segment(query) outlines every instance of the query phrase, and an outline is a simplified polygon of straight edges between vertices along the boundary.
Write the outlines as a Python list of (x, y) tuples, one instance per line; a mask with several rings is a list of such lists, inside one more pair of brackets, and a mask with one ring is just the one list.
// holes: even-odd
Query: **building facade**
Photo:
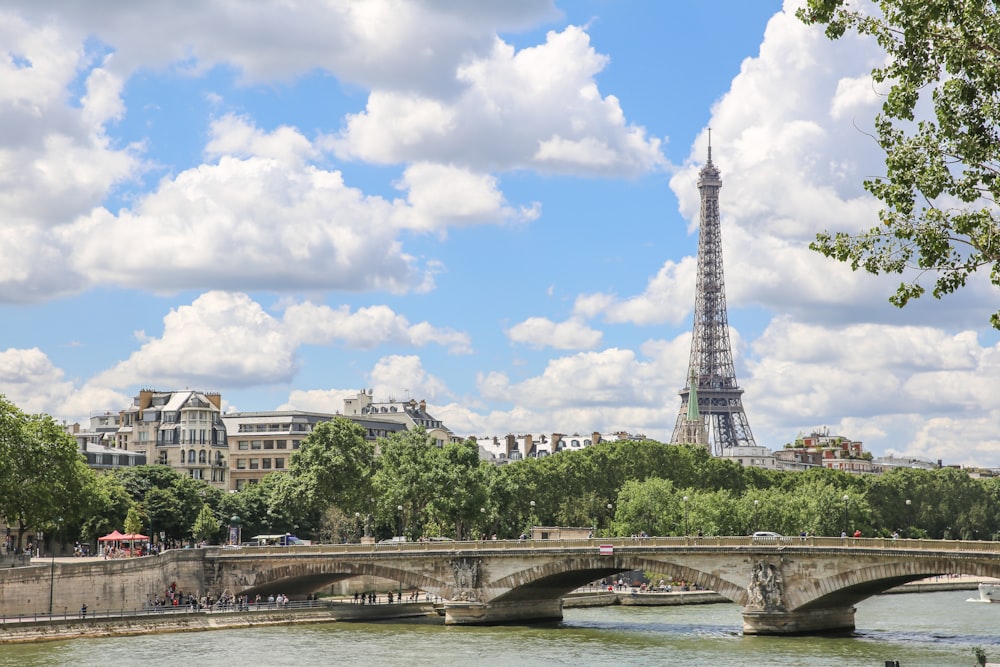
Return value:
[(120, 422), (113, 447), (145, 454), (147, 462), (169, 466), (180, 473), (206, 482), (220, 489), (227, 488), (229, 468), (228, 457), (229, 452), (225, 426), (222, 419), (220, 394), (194, 391), (158, 391), (149, 389), (141, 391), (133, 400), (133, 404), (120, 412)]

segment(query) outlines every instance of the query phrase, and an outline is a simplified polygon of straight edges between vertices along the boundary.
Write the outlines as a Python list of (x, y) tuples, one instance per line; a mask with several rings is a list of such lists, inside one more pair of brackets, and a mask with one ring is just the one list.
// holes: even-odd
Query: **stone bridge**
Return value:
[(0, 617), (78, 609), (84, 601), (93, 611), (140, 608), (172, 582), (185, 591), (255, 595), (281, 592), (297, 600), (340, 580), (363, 577), (393, 580), (404, 590), (419, 589), (442, 598), (446, 624), (484, 624), (562, 619), (562, 597), (586, 583), (634, 570), (655, 572), (717, 592), (741, 606), (745, 634), (794, 634), (852, 631), (857, 602), (901, 584), (937, 575), (958, 574), (1000, 578), (1000, 543), (976, 541), (900, 540), (853, 538), (779, 538), (760, 543), (747, 537), (671, 538), (407, 543), (189, 549), (122, 561), (50, 562), (43, 558), (36, 566), (0, 569)]
[(655, 571), (717, 592), (743, 607), (743, 631), (747, 634), (795, 634), (854, 630), (855, 603), (904, 583), (936, 575), (959, 574), (1000, 578), (1000, 543), (971, 541), (905, 540), (838, 538), (773, 538), (768, 542), (756, 542), (746, 537), (611, 539), (543, 541), (497, 541), (227, 549), (207, 550), (206, 583), (211, 589), (251, 594), (281, 591), (298, 598), (341, 579), (368, 575), (399, 581), (402, 589), (422, 589), (443, 598), (446, 624), (469, 624), (562, 619), (562, 597), (584, 584), (632, 570)]

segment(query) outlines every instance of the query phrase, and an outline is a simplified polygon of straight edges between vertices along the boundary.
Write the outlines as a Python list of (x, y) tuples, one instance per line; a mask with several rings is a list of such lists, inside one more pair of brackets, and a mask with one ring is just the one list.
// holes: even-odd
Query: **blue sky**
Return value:
[(757, 443), (775, 448), (817, 427), (863, 441), (871, 451), (1000, 467), (998, 340), (985, 325), (998, 294), (978, 277), (959, 295), (898, 310), (886, 302), (898, 280), (857, 274), (806, 249), (818, 230), (864, 230), (876, 220), (878, 205), (862, 191), (862, 179), (882, 172), (882, 157), (867, 135), (881, 100), (867, 74), (882, 56), (873, 44), (852, 37), (834, 44), (793, 17), (796, 2), (508, 1), (387, 0), (307, 2), (86, 3), (45, 10), (35, 2), (12, 0), (0, 10), (0, 392), (22, 407), (72, 421), (126, 406), (139, 387), (221, 391), (226, 410), (339, 410), (345, 397), (370, 386), (379, 399), (426, 399), (432, 412), (459, 435), (623, 430), (667, 441), (675, 422), (688, 361), (697, 241), (697, 177), (713, 127), (713, 156), (722, 173), (721, 212), (732, 346), (749, 422)]

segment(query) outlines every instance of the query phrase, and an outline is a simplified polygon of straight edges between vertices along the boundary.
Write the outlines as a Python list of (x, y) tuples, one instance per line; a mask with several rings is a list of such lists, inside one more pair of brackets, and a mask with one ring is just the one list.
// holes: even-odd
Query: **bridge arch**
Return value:
[(657, 559), (640, 556), (621, 556), (615, 558), (613, 564), (609, 564), (605, 558), (589, 556), (550, 561), (511, 573), (490, 583), (489, 587), (503, 592), (490, 599), (500, 601), (558, 599), (591, 582), (625, 572), (636, 571), (647, 571), (668, 575), (672, 580), (689, 582), (707, 590), (711, 590), (739, 604), (744, 604), (747, 595), (746, 590), (740, 586), (710, 573), (670, 559)]
[(236, 578), (222, 576), (216, 585), (236, 595), (250, 595), (276, 593), (284, 593), (291, 599), (304, 599), (307, 595), (344, 579), (371, 577), (398, 582), (402, 588), (424, 590), (438, 596), (443, 588), (441, 582), (388, 561), (369, 561), (351, 562), (311, 558), (254, 568), (255, 576), (251, 579), (245, 576)]
[(874, 562), (863, 563), (858, 567), (813, 580), (813, 588), (801, 587), (805, 593), (795, 604), (794, 609), (810, 609), (823, 607), (853, 606), (868, 598), (880, 594), (904, 584), (932, 577), (956, 574), (962, 574), (980, 577), (1000, 578), (1000, 563), (990, 563), (968, 559), (948, 557), (921, 558), (907, 561), (889, 561), (877, 557)]

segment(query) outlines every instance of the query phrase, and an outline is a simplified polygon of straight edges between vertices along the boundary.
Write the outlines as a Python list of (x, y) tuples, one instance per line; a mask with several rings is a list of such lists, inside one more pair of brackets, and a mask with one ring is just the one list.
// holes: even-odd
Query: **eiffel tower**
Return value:
[[(695, 307), (687, 385), (680, 392), (682, 402), (671, 440), (671, 444), (698, 444), (711, 446), (717, 456), (733, 446), (755, 446), (741, 399), (743, 391), (737, 384), (730, 345), (724, 282), (719, 209), (719, 193), (722, 183), (719, 171), (713, 163), (709, 130), (708, 161), (699, 173), (698, 188), (701, 195), (701, 205)], [(707, 436), (696, 437), (703, 442), (690, 442), (698, 430), (691, 427), (691, 414), (707, 421)], [(692, 395), (695, 403), (689, 411), (689, 399)]]

